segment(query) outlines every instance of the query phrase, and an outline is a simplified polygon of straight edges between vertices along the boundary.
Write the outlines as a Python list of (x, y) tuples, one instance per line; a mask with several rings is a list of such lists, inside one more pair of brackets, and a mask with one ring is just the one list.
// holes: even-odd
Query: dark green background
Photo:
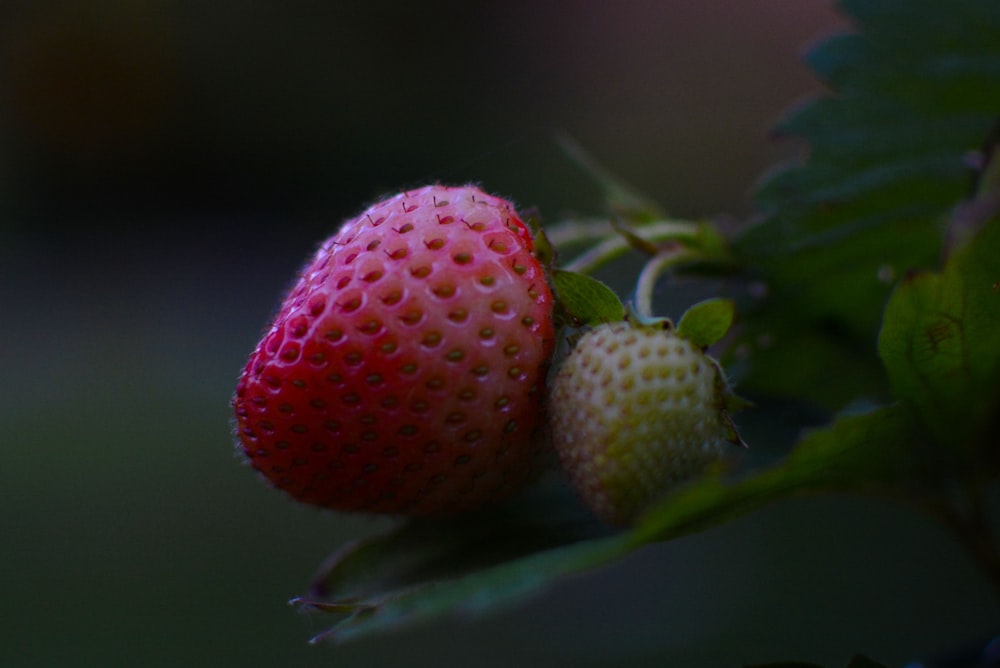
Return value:
[[(989, 633), (998, 609), (973, 567), (940, 530), (906, 509), (872, 500), (821, 498), (786, 503), (701, 535), (650, 548), (602, 572), (570, 579), (528, 605), (473, 623), (446, 622), (340, 648), (306, 646), (324, 620), (299, 617), (284, 601), (302, 592), (317, 565), (346, 539), (383, 528), (383, 520), (343, 517), (296, 506), (258, 481), (233, 455), (227, 402), (240, 368), (300, 262), (341, 220), (384, 191), (431, 181), (473, 181), (526, 207), (538, 206), (547, 220), (599, 211), (597, 191), (559, 152), (551, 137), (566, 130), (616, 171), (681, 214), (746, 213), (756, 175), (791, 151), (767, 142), (767, 130), (790, 103), (819, 88), (797, 60), (804, 45), (842, 25), (826, 1), (600, 2), (406, 3), (104, 1), (14, 3), (0, 9), (0, 636), (0, 666), (213, 665), (552, 665), (729, 665), (792, 658), (839, 664), (858, 650), (897, 664)], [(773, 429), (750, 420), (748, 440), (771, 438)]]

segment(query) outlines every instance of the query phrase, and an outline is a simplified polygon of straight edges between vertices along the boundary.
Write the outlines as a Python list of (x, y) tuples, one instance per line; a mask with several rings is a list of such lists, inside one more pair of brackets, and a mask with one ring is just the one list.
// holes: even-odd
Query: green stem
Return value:
[(646, 263), (639, 276), (636, 286), (633, 308), (641, 320), (652, 320), (655, 316), (653, 310), (653, 295), (659, 279), (672, 267), (684, 260), (689, 258), (690, 254), (682, 246), (675, 244), (665, 248), (659, 253)]
[[(626, 253), (631, 247), (629, 241), (608, 225), (607, 221), (586, 221), (581, 223), (577, 222), (563, 223), (546, 230), (546, 236), (554, 246), (558, 247), (589, 240), (601, 239), (599, 243), (585, 251), (564, 265), (562, 269), (579, 273), (589, 274), (610, 261)], [(673, 219), (643, 225), (633, 230), (636, 235), (651, 242), (661, 242), (694, 240), (699, 230), (698, 223)]]

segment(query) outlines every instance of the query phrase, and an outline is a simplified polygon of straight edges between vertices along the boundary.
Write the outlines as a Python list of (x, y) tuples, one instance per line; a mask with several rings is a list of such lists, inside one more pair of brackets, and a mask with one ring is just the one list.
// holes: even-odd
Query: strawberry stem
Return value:
[[(553, 245), (558, 247), (590, 240), (600, 240), (597, 244), (574, 258), (563, 266), (564, 270), (587, 274), (591, 273), (608, 262), (626, 253), (634, 246), (605, 220), (580, 222), (576, 221), (558, 224), (546, 230), (546, 236)], [(700, 226), (693, 221), (675, 220), (665, 220), (643, 225), (633, 229), (632, 234), (648, 243), (676, 242), (696, 239)]]
[(634, 310), (641, 320), (651, 320), (655, 317), (653, 311), (653, 296), (657, 284), (662, 275), (678, 264), (693, 257), (688, 249), (681, 245), (675, 243), (664, 247), (650, 260), (646, 264), (640, 274), (636, 286), (634, 298)]

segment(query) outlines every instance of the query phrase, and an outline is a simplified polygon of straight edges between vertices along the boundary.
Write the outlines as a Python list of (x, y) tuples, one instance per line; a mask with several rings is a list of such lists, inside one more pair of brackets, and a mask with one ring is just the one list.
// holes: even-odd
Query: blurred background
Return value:
[[(441, 623), (342, 647), (310, 647), (305, 643), (324, 621), (300, 616), (284, 603), (304, 590), (320, 561), (347, 539), (385, 527), (379, 520), (343, 517), (296, 506), (258, 480), (233, 457), (228, 403), (238, 372), (299, 265), (342, 220), (385, 192), (430, 182), (480, 182), (484, 188), (540, 211), (546, 220), (601, 213), (597, 188), (561, 153), (553, 138), (560, 131), (572, 135), (608, 166), (680, 215), (747, 214), (755, 178), (796, 149), (769, 141), (768, 130), (790, 104), (821, 89), (799, 61), (803, 47), (845, 26), (828, 0), (761, 0), (425, 2), (303, 2), (146, 0), (6, 1), (0, 9), (0, 584), (0, 666), (210, 665), (353, 666), (398, 665), (732, 665), (794, 658), (840, 666), (856, 651), (896, 665), (985, 636), (996, 621), (996, 604), (970, 563), (939, 529), (906, 509), (869, 500), (823, 498), (784, 503), (705, 534), (650, 548), (611, 568), (568, 580), (529, 604), (487, 619)], [(749, 442), (769, 438), (767, 425), (750, 424)]]

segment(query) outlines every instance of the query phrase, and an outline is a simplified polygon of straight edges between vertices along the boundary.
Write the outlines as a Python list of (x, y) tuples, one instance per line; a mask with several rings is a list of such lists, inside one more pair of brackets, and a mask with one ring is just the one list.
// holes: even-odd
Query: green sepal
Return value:
[(688, 308), (681, 318), (677, 326), (677, 334), (699, 347), (706, 348), (721, 340), (730, 329), (734, 320), (736, 308), (734, 300), (723, 298), (713, 298), (695, 304)]
[(561, 306), (569, 316), (574, 326), (589, 325), (620, 321), (625, 317), (625, 307), (615, 292), (601, 281), (587, 275), (569, 271), (556, 269), (552, 271), (551, 278), (558, 299)]
[(554, 267), (556, 259), (556, 249), (549, 239), (544, 230), (540, 225), (536, 225), (533, 232), (534, 249), (533, 254), (542, 266), (547, 267)]

